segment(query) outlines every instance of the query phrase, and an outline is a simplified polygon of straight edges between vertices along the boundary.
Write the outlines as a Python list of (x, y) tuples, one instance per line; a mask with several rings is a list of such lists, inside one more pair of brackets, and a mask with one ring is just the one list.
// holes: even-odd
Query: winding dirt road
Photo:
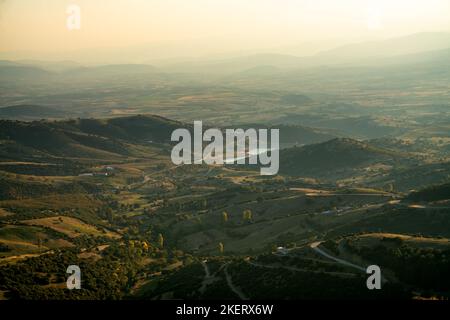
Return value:
[(230, 289), (242, 300), (249, 300), (249, 298), (237, 287), (233, 284), (232, 279), (228, 272), (228, 264), (227, 264), (224, 269), (224, 271), (226, 278), (227, 283)]
[(366, 272), (366, 268), (362, 267), (342, 259), (338, 258), (335, 257), (327, 253), (321, 249), (319, 247), (322, 242), (318, 241), (318, 242), (311, 243), (310, 246), (313, 250), (321, 255), (338, 263), (357, 269), (364, 272), (365, 273)]

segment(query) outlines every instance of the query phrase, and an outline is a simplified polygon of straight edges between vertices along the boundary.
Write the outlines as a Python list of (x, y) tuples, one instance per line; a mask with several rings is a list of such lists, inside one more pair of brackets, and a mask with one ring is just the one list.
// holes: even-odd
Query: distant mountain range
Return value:
[[(304, 57), (282, 54), (263, 53), (230, 58), (208, 60), (202, 59), (182, 61), (168, 65), (151, 66), (147, 64), (113, 64), (96, 67), (84, 67), (76, 62), (70, 61), (58, 61), (54, 62), (33, 60), (5, 61), (0, 61), (0, 79), (8, 76), (12, 76), (16, 73), (20, 73), (25, 76), (38, 72), (35, 68), (49, 72), (69, 72), (73, 75), (83, 73), (95, 73), (101, 75), (156, 72), (179, 73), (210, 73), (225, 74), (242, 73), (250, 75), (255, 74), (263, 74), (298, 68), (308, 68), (322, 66), (376, 66), (388, 64), (422, 63), (436, 61), (446, 63), (450, 48), (450, 33), (419, 33), (411, 35), (384, 40), (348, 44), (310, 56)], [(150, 51), (147, 56), (152, 56)]]
[(385, 63), (408, 63), (427, 62), (434, 59), (439, 59), (447, 62), (448, 52), (450, 48), (450, 33), (419, 33), (411, 35), (379, 41), (364, 42), (345, 45), (307, 57), (279, 54), (257, 54), (224, 60), (189, 62), (179, 63), (161, 69), (170, 72), (177, 71), (186, 72), (219, 73), (231, 73), (244, 72), (249, 74), (272, 71), (279, 71), (279, 69), (308, 68), (322, 66), (341, 66), (345, 65), (360, 66), (376, 66)]
[(3, 62), (0, 66), (0, 81), (8, 82), (20, 80), (18, 81), (28, 81), (45, 80), (51, 77), (53, 75), (49, 72), (44, 70), (37, 67), (28, 66), (16, 64), (12, 63), (8, 65), (8, 63)]
[(418, 33), (416, 34), (379, 41), (365, 42), (345, 45), (337, 48), (319, 53), (315, 57), (319, 62), (322, 58), (323, 61), (330, 60), (339, 61), (339, 63), (347, 63), (362, 62), (373, 59), (417, 54), (430, 51), (437, 51), (450, 48), (450, 33)]
[(51, 62), (46, 63), (36, 62), (36, 65), (25, 64), (9, 61), (0, 61), (0, 81), (15, 81), (19, 80), (28, 81), (45, 81), (52, 80), (57, 81), (60, 79), (68, 80), (73, 79), (83, 80), (84, 79), (102, 79), (115, 76), (140, 75), (151, 74), (157, 73), (157, 68), (149, 65), (133, 64), (107, 65), (102, 66), (86, 67), (74, 64), (72, 68), (62, 68), (58, 62), (53, 66)]
[(31, 119), (59, 118), (71, 115), (66, 111), (59, 110), (55, 108), (45, 106), (35, 105), (18, 105), (5, 107), (0, 108), (0, 118), (5, 119), (20, 119), (24, 120)]

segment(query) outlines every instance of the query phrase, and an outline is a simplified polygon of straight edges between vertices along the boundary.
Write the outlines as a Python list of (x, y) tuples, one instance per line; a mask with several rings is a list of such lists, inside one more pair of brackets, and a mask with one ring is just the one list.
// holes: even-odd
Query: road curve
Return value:
[[(338, 263), (357, 269), (365, 273), (367, 272), (367, 268), (365, 268), (347, 261), (333, 256), (320, 249), (319, 245), (323, 242), (319, 241), (310, 244), (310, 247), (315, 251), (321, 255)], [(381, 276), (381, 280), (383, 283), (387, 283), (389, 281), (383, 276)]]
[(323, 256), (334, 261), (347, 266), (357, 269), (361, 271), (366, 272), (366, 268), (362, 267), (342, 259), (337, 258), (327, 253), (321, 249), (320, 250), (319, 246), (322, 242), (318, 241), (320, 242), (315, 242), (311, 244), (310, 245), (311, 248), (318, 253)]

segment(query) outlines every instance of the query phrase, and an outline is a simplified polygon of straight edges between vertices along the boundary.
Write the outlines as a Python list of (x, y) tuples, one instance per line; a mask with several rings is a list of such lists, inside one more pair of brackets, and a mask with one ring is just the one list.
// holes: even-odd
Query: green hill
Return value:
[(450, 178), (450, 163), (433, 163), (417, 164), (410, 166), (400, 166), (397, 168), (393, 168), (388, 174), (375, 177), (366, 181), (368, 186), (377, 187), (384, 186), (390, 184), (392, 184), (395, 190), (404, 192), (408, 192), (411, 190), (418, 190), (435, 185), (446, 183)]
[(162, 143), (166, 142), (170, 142), (170, 137), (173, 130), (186, 126), (179, 122), (170, 120), (159, 116), (143, 115), (138, 115), (134, 116), (106, 119), (81, 119), (57, 122), (53, 125), (63, 130), (76, 132), (93, 135), (97, 135), (105, 138), (114, 139), (122, 139), (131, 142), (139, 142), (150, 141)]
[(408, 197), (408, 200), (415, 201), (424, 201), (428, 202), (432, 201), (449, 200), (450, 198), (450, 183), (445, 183), (447, 184), (438, 185), (429, 187), (419, 191), (411, 193)]
[(81, 194), (95, 193), (101, 190), (99, 187), (88, 183), (77, 181), (65, 182), (57, 183), (37, 181), (29, 181), (16, 179), (8, 177), (2, 176), (0, 183), (0, 200), (22, 199), (46, 196), (50, 194), (70, 194), (83, 193)]
[(381, 162), (385, 163), (390, 162), (401, 156), (390, 151), (374, 147), (366, 143), (346, 138), (338, 138), (323, 143), (305, 146), (300, 148), (292, 148), (280, 151), (280, 172), (285, 174), (294, 175), (323, 175), (340, 170), (347, 170), (355, 169), (375, 163)]
[(39, 121), (27, 122), (0, 120), (0, 158), (11, 160), (24, 160), (29, 159), (31, 155), (44, 156), (100, 158), (111, 159), (123, 156), (130, 156), (134, 154), (133, 144), (138, 144), (151, 142), (158, 143), (169, 143), (172, 131), (182, 126), (180, 123), (155, 116), (134, 116), (133, 117), (106, 119), (84, 119), (60, 121)]

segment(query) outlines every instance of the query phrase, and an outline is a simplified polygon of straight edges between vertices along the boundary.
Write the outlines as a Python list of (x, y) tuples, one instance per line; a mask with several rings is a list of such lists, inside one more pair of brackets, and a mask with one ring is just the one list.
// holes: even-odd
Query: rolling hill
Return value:
[(413, 55), (425, 52), (446, 49), (450, 48), (450, 33), (441, 33), (423, 32), (401, 37), (397, 37), (385, 40), (357, 43), (345, 45), (334, 49), (322, 52), (316, 55), (316, 59), (331, 59), (339, 61), (342, 63), (358, 61), (363, 61), (369, 59), (393, 56)]
[(77, 63), (73, 61), (54, 61), (34, 60), (19, 60), (14, 62), (21, 65), (35, 67), (51, 72), (62, 72), (67, 71), (72, 69), (81, 68), (80, 64)]
[(123, 75), (129, 75), (144, 74), (153, 73), (157, 71), (157, 69), (151, 65), (139, 64), (115, 64), (111, 65), (106, 65), (90, 67), (80, 67), (68, 70), (63, 74), (66, 76), (71, 76), (79, 77), (83, 76), (90, 77), (105, 77)]
[(17, 66), (11, 65), (0, 66), (0, 81), (13, 81), (17, 80), (24, 81), (34, 81), (51, 78), (52, 73), (39, 68), (27, 66), (23, 66), (19, 65)]
[(299, 148), (296, 147), (280, 151), (280, 172), (286, 174), (300, 176), (304, 175), (309, 176), (325, 176), (331, 173), (336, 173), (342, 171), (358, 169), (376, 163), (391, 163), (400, 158), (400, 155), (390, 151), (374, 147), (366, 143), (346, 138), (338, 138), (319, 144), (309, 145)]
[(103, 120), (95, 119), (85, 119), (58, 121), (42, 121), (24, 122), (4, 120), (0, 120), (0, 158), (11, 160), (24, 160), (34, 156), (39, 157), (82, 157), (111, 159), (126, 156), (130, 156), (134, 154), (133, 144), (153, 142), (158, 143), (170, 143), (171, 132), (177, 128), (181, 127), (180, 123), (155, 116), (132, 116), (134, 117), (116, 118)]
[(211, 73), (218, 73), (246, 75), (246, 70), (264, 70), (264, 72), (257, 72), (253, 75), (267, 74), (270, 72), (278, 74), (284, 70), (325, 66), (362, 65), (382, 65), (424, 62), (437, 57), (450, 48), (450, 33), (426, 32), (374, 41), (347, 44), (309, 56), (299, 56), (283, 54), (262, 53), (219, 60), (213, 60), (201, 62), (197, 61), (187, 61), (169, 66), (163, 69), (168, 72)]
[(450, 183), (446, 183), (446, 184), (437, 185), (429, 187), (419, 191), (411, 193), (408, 198), (408, 200), (415, 201), (424, 201), (429, 202), (431, 201), (450, 200)]
[(32, 119), (55, 118), (59, 118), (70, 115), (65, 111), (50, 107), (37, 105), (17, 105), (13, 106), (4, 107), (0, 108), (0, 118), (7, 119), (17, 119), (28, 120)]

